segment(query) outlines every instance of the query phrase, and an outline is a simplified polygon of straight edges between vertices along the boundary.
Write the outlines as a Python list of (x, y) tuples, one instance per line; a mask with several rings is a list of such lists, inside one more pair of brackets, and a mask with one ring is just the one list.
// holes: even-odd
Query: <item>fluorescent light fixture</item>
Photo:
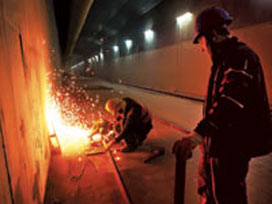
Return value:
[(126, 40), (125, 43), (128, 50), (131, 48), (133, 43), (132, 40)]
[(190, 20), (191, 22), (193, 18), (193, 14), (189, 12), (186, 12), (186, 13), (176, 18), (177, 23), (179, 27), (181, 27), (186, 24), (190, 22)]
[(113, 46), (113, 48), (114, 52), (118, 52), (119, 51), (119, 47), (117, 45)]
[(84, 65), (86, 63), (84, 61), (80, 61), (80, 62), (72, 66), (71, 69), (75, 69), (80, 66)]
[(145, 36), (145, 39), (149, 42), (153, 40), (154, 38), (154, 31), (150, 29), (149, 29), (144, 32)]
[(104, 58), (104, 55), (101, 51), (100, 53), (99, 56), (100, 54), (100, 58), (103, 62)]
[(95, 58), (98, 63), (99, 59), (98, 55), (95, 55)]
[(74, 64), (71, 68), (72, 71), (74, 69), (78, 66), (75, 65)]
[(80, 66), (86, 64), (84, 63), (86, 62), (82, 61), (78, 63), (77, 66)]

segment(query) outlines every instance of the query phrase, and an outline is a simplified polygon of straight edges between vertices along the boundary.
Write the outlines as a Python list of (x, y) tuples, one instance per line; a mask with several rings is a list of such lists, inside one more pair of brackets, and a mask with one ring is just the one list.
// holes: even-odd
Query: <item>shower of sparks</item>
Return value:
[[(62, 154), (66, 155), (81, 154), (85, 150), (87, 145), (90, 145), (90, 141), (98, 142), (103, 139), (102, 135), (96, 134), (91, 139), (90, 136), (94, 130), (92, 125), (97, 121), (102, 120), (102, 116), (101, 112), (97, 110), (97, 106), (99, 103), (100, 96), (90, 97), (87, 92), (85, 87), (76, 86), (76, 76), (62, 72), (64, 71), (57, 72), (55, 71), (48, 75), (48, 79), (49, 85), (46, 106), (46, 115), (50, 134), (55, 134), (57, 135)], [(61, 86), (55, 86), (57, 79), (61, 79)]]

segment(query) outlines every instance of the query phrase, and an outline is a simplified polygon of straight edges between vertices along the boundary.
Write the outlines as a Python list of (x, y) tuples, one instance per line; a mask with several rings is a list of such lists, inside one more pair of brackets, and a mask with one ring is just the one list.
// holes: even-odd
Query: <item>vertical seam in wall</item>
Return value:
[(19, 39), (20, 49), (22, 61), (24, 70), (24, 74), (26, 77), (26, 69), (27, 69), (25, 57), (24, 50), (23, 41), (21, 33), (19, 33), (19, 37), (18, 35)]
[[(7, 173), (8, 178), (9, 188), (12, 204), (15, 204), (14, 200), (14, 196), (12, 188), (11, 179), (11, 177), (8, 165), (7, 153), (6, 151), (4, 137), (2, 129), (2, 123), (0, 120), (0, 131), (2, 132), (0, 132), (2, 143), (2, 147), (4, 155), (5, 165)], [(1, 111), (2, 113), (2, 110)]]

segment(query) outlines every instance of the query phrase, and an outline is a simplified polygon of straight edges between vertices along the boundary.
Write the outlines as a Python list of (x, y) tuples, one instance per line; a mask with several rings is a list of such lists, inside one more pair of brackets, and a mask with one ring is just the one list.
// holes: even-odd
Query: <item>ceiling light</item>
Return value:
[(132, 47), (132, 40), (126, 40), (125, 43), (128, 50)]
[(95, 58), (98, 63), (99, 59), (98, 55), (95, 55)]
[(117, 45), (113, 46), (113, 48), (114, 52), (118, 52), (119, 51), (119, 47)]
[(186, 13), (176, 18), (177, 23), (179, 27), (181, 27), (186, 24), (190, 22), (191, 20), (192, 22), (193, 14), (189, 12), (186, 12)]
[(145, 36), (145, 39), (148, 41), (152, 41), (154, 37), (154, 31), (150, 29), (149, 29), (144, 32)]
[(100, 57), (103, 62), (104, 59), (104, 55), (101, 51), (100, 53)]

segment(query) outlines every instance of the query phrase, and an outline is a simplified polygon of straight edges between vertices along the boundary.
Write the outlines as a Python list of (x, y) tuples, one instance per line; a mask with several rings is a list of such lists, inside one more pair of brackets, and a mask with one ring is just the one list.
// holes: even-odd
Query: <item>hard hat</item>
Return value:
[(115, 114), (119, 108), (120, 109), (122, 106), (122, 104), (123, 100), (119, 98), (114, 98), (107, 100), (107, 101), (105, 105), (105, 110), (110, 113), (110, 114), (115, 115)]
[(205, 33), (211, 29), (225, 24), (228, 25), (233, 21), (233, 19), (228, 13), (228, 12), (221, 8), (217, 7), (211, 7), (204, 10), (196, 17), (195, 26), (195, 37), (193, 42), (194, 44), (198, 44), (198, 41), (201, 36), (205, 35)]

